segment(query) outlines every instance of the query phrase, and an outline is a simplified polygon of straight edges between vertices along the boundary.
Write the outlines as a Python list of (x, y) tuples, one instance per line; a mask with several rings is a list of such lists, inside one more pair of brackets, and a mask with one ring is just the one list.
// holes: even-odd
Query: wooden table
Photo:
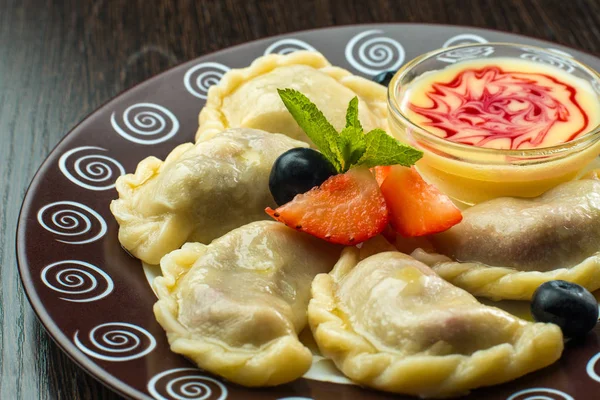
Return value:
[(600, 0), (491, 0), (483, 1), (407, 0), (403, 1), (383, 0), (354, 1), (346, 0), (256, 1), (246, 0), (164, 1), (132, 0), (0, 0), (0, 174), (0, 399), (115, 399), (119, 398), (80, 369), (61, 352), (44, 331), (29, 306), (19, 280), (14, 252), (16, 223), (20, 205), (26, 189), (37, 168), (56, 143), (81, 120), (99, 106), (122, 91), (170, 67), (203, 54), (258, 38), (299, 30), (345, 24), (379, 22), (430, 22), (468, 25), (514, 32), (554, 41), (596, 54), (600, 54)]

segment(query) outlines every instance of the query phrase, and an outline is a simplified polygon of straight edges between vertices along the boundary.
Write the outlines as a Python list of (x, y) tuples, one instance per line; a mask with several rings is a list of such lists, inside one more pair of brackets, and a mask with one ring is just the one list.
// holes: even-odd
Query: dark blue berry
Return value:
[(538, 287), (533, 296), (531, 306), (531, 311), (535, 320), (539, 322), (546, 322), (553, 323), (559, 326), (563, 332), (564, 336), (573, 338), (582, 336), (586, 334), (594, 328), (598, 320), (599, 313), (598, 304), (594, 296), (586, 289), (579, 285), (570, 282), (559, 280), (546, 282)]
[(384, 71), (373, 77), (373, 81), (387, 87), (392, 79), (396, 72), (397, 71)]
[(319, 152), (313, 149), (307, 148), (294, 148), (283, 153), (275, 162), (270, 173), (269, 186), (272, 195), (275, 201), (278, 205), (282, 205), (290, 201), (298, 194), (304, 193), (316, 186), (319, 186), (326, 180), (337, 173), (333, 165)]

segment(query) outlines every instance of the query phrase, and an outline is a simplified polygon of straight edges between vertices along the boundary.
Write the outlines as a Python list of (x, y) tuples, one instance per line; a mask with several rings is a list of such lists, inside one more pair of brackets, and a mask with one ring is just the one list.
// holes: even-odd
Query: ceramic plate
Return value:
[[(317, 357), (309, 374), (295, 382), (275, 388), (250, 390), (222, 381), (196, 368), (184, 358), (171, 352), (164, 333), (153, 316), (152, 307), (156, 299), (139, 261), (129, 256), (118, 244), (116, 223), (109, 211), (109, 202), (117, 196), (113, 183), (118, 176), (133, 171), (140, 160), (151, 155), (163, 158), (178, 144), (192, 141), (197, 128), (197, 116), (205, 101), (208, 87), (216, 83), (229, 68), (245, 67), (258, 57), (270, 53), (287, 53), (301, 49), (315, 49), (323, 53), (331, 63), (368, 78), (384, 70), (395, 70), (409, 60), (427, 51), (463, 43), (514, 42), (544, 47), (600, 69), (600, 58), (550, 43), (511, 34), (472, 28), (414, 24), (351, 26), (302, 32), (260, 40), (204, 56), (169, 70), (129, 90), (108, 103), (84, 120), (59, 143), (37, 173), (26, 195), (19, 220), (17, 249), (21, 277), (30, 302), (45, 328), (62, 349), (83, 368), (106, 385), (125, 396), (137, 399), (267, 400), (352, 399), (409, 399), (365, 389), (348, 383)], [(551, 399), (570, 400), (594, 397), (600, 390), (600, 347), (597, 330), (582, 343), (569, 343), (560, 361), (550, 367), (506, 384), (474, 391), (464, 399)], [(569, 69), (570, 65), (553, 58), (527, 52), (528, 59)], [(459, 60), (466, 55), (457, 50), (448, 62)]]

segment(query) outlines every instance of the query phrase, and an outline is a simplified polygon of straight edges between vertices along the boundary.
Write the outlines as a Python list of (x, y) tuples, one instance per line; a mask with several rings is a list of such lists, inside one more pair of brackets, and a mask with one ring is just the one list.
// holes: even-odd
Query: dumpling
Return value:
[(552, 324), (526, 322), (496, 308), (483, 305), (467, 292), (444, 281), (428, 267), (403, 253), (385, 252), (373, 255), (361, 261), (357, 248), (346, 248), (331, 274), (318, 274), (312, 285), (312, 297), (308, 310), (309, 323), (318, 347), (325, 357), (330, 358), (345, 375), (359, 384), (386, 391), (428, 397), (446, 397), (464, 394), (471, 389), (505, 382), (551, 364), (559, 358), (563, 349), (563, 338), (559, 327)]
[(111, 210), (119, 225), (119, 240), (124, 248), (139, 259), (151, 264), (157, 264), (164, 255), (189, 241), (207, 243), (233, 229), (250, 222), (269, 218), (264, 209), (275, 204), (268, 187), (269, 174), (274, 162), (279, 155), (293, 147), (308, 147), (306, 143), (294, 140), (280, 134), (273, 134), (253, 129), (239, 128), (228, 130), (209, 140), (181, 145), (174, 149), (164, 162), (154, 157), (149, 157), (139, 163), (135, 173), (120, 177), (115, 185), (120, 197), (111, 203)]
[(300, 377), (311, 367), (312, 352), (299, 341), (298, 334), (307, 323), (306, 311), (310, 295), (310, 285), (315, 274), (330, 271), (339, 256), (341, 248), (272, 221), (259, 221), (241, 227), (208, 244), (189, 243), (161, 259), (162, 277), (157, 277), (153, 283), (159, 299), (154, 308), (155, 316), (166, 332), (172, 350), (194, 361), (199, 367), (239, 384), (252, 387), (278, 385)]
[(345, 125), (345, 116), (349, 101), (356, 95), (359, 99), (359, 118), (366, 131), (376, 128), (387, 129), (387, 91), (385, 87), (340, 68), (332, 66), (319, 52), (298, 51), (287, 55), (272, 54), (258, 58), (247, 68), (230, 70), (223, 77), (220, 82), (209, 89), (206, 106), (201, 110), (199, 117), (199, 128), (195, 139), (200, 140), (213, 137), (229, 127), (247, 127), (285, 134), (290, 137), (311, 143), (308, 138), (286, 109), (277, 92), (277, 88), (292, 88), (302, 92), (315, 103), (336, 129), (341, 130)]
[(445, 232), (429, 238), (439, 254), (429, 254), (422, 251), (414, 252), (413, 256), (430, 266), (443, 278), (475, 295), (499, 299), (514, 299), (529, 300), (538, 286), (546, 281), (560, 279), (577, 283), (592, 291), (600, 288), (600, 181), (591, 178), (562, 184), (534, 199), (500, 198), (481, 203), (463, 211), (463, 221)]

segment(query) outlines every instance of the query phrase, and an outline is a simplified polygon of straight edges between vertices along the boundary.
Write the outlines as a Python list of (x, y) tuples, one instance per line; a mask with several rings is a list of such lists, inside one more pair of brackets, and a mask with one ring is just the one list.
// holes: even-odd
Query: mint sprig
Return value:
[(361, 165), (368, 167), (394, 165), (411, 166), (423, 156), (422, 152), (410, 146), (403, 144), (389, 135), (383, 129), (375, 129), (365, 134), (358, 116), (358, 98), (354, 97), (349, 103), (346, 115), (346, 126), (339, 134), (314, 103), (299, 91), (292, 89), (278, 89), (279, 94), (285, 106), (298, 124), (321, 152), (332, 164), (339, 174), (349, 170), (352, 166)]

